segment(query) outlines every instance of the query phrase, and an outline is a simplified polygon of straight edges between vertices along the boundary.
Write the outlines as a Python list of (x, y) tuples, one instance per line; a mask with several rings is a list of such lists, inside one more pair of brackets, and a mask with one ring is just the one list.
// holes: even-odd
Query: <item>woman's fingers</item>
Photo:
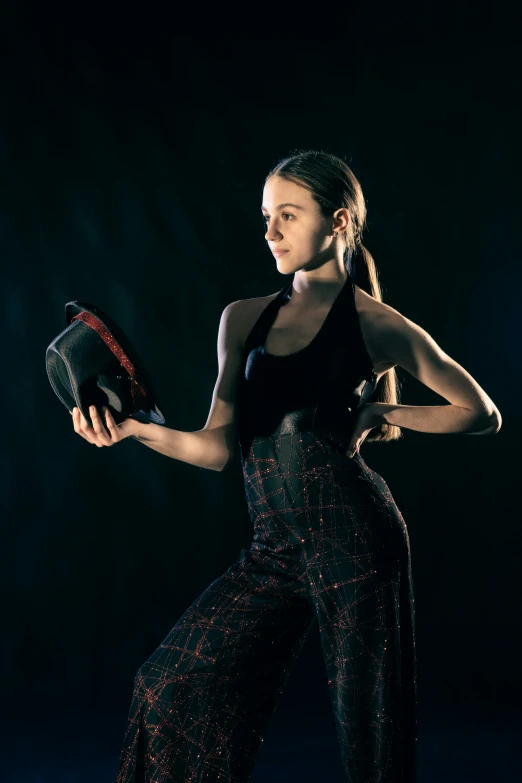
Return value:
[(119, 430), (118, 429), (116, 423), (113, 418), (108, 407), (105, 409), (105, 413), (104, 424), (108, 429), (110, 433), (112, 439), (117, 439)]
[(112, 445), (111, 439), (103, 425), (98, 412), (95, 406), (89, 406), (89, 412), (91, 417), (93, 428), (97, 436), (97, 440), (96, 444), (100, 447), (108, 445)]
[(89, 430), (93, 432), (83, 415), (79, 409), (80, 408), (75, 407), (72, 412), (74, 429), (77, 434), (78, 434), (90, 443), (95, 443), (95, 440), (88, 434)]
[(116, 425), (108, 409), (105, 415), (105, 423), (109, 432), (109, 434), (105, 428), (101, 418), (95, 406), (90, 406), (89, 411), (92, 422), (92, 428), (89, 424), (79, 409), (75, 407), (72, 412), (75, 431), (90, 443), (99, 447), (110, 446), (119, 441)]

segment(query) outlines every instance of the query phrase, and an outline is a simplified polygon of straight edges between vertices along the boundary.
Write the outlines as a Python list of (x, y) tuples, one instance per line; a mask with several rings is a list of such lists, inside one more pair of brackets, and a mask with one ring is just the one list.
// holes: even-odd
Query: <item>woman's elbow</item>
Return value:
[(498, 433), (501, 428), (502, 424), (502, 418), (499, 412), (497, 415), (495, 418), (495, 424), (491, 434), (495, 434)]
[(482, 434), (497, 434), (501, 428), (502, 424), (502, 418), (500, 412), (496, 409), (490, 416), (488, 420), (488, 425)]
[(234, 455), (235, 457), (234, 451), (229, 450), (225, 458), (221, 463), (219, 468), (218, 469), (219, 472), (223, 472), (228, 469), (233, 462), (234, 460)]

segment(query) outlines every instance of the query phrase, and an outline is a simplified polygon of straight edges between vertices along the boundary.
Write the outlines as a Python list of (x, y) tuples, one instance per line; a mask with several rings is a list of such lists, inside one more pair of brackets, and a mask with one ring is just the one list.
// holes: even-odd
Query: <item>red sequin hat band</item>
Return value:
[(147, 392), (141, 384), (136, 378), (136, 369), (121, 347), (107, 328), (97, 317), (86, 311), (82, 311), (71, 319), (71, 321), (78, 320), (83, 322), (98, 333), (98, 334), (128, 373), (131, 380), (131, 393), (135, 411), (140, 408), (142, 403), (147, 398)]

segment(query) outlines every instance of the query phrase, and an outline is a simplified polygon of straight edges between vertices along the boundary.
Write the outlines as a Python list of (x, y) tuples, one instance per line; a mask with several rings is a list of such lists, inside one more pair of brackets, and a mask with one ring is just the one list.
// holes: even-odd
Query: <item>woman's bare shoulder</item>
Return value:
[(355, 303), (362, 334), (376, 368), (383, 372), (397, 365), (398, 345), (404, 353), (413, 354), (419, 345), (430, 345), (434, 351), (442, 355), (441, 349), (437, 346), (435, 341), (425, 329), (391, 306), (375, 299), (361, 288), (355, 285)]
[(247, 336), (251, 331), (255, 323), (265, 308), (272, 301), (276, 298), (279, 291), (269, 295), (238, 300), (232, 303), (228, 306), (235, 311), (235, 320), (236, 336), (242, 346), (244, 345)]
[(369, 320), (379, 318), (393, 317), (395, 315), (402, 316), (396, 309), (385, 303), (376, 299), (359, 286), (355, 285), (355, 304), (359, 317), (363, 317)]
[(365, 291), (357, 286), (355, 286), (355, 304), (360, 322), (370, 330), (379, 331), (405, 331), (409, 327), (415, 327), (420, 330), (422, 328), (395, 308), (384, 302), (375, 299)]
[(387, 340), (390, 333), (400, 331), (407, 319), (396, 309), (385, 303), (374, 298), (359, 286), (355, 285), (355, 304), (362, 334), (375, 368), (379, 374), (394, 367), (396, 363), (389, 360), (387, 354)]

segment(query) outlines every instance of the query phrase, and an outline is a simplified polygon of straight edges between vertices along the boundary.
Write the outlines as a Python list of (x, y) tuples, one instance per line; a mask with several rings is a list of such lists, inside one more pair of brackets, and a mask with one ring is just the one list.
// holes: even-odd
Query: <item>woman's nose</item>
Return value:
[(265, 239), (268, 241), (279, 238), (281, 235), (279, 231), (275, 229), (276, 228), (272, 225), (267, 228), (267, 230), (265, 234)]

